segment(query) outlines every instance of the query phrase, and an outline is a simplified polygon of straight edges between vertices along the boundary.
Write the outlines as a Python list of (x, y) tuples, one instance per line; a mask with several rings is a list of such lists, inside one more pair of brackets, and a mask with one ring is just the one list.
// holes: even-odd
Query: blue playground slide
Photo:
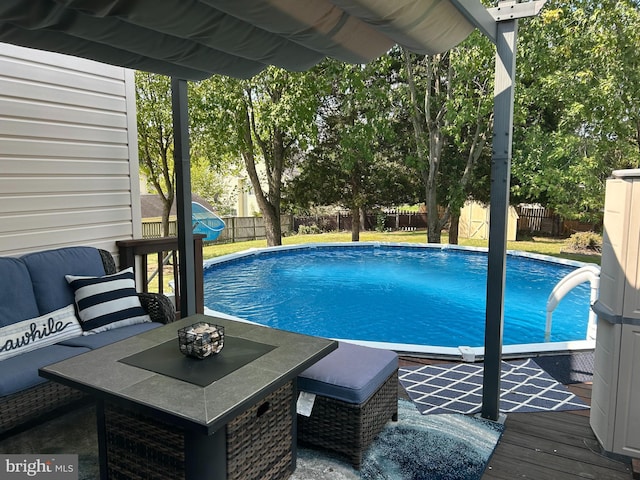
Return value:
[(192, 202), (192, 216), (193, 232), (196, 233), (205, 234), (206, 236), (203, 240), (207, 242), (215, 241), (225, 227), (225, 223), (222, 219), (202, 205), (196, 202)]

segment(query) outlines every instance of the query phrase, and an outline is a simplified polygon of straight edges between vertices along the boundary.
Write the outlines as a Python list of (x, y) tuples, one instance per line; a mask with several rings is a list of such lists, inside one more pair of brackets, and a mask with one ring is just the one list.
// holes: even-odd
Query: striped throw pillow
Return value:
[(151, 321), (149, 316), (142, 307), (135, 288), (134, 269), (130, 267), (118, 273), (101, 277), (93, 277), (66, 275), (66, 279), (74, 291), (76, 307), (81, 323), (84, 335), (101, 332), (129, 325)]
[(67, 306), (39, 317), (22, 321), (0, 328), (0, 360), (2, 360), (46, 346), (52, 345), (61, 341), (80, 336), (83, 332), (75, 315), (74, 304)]

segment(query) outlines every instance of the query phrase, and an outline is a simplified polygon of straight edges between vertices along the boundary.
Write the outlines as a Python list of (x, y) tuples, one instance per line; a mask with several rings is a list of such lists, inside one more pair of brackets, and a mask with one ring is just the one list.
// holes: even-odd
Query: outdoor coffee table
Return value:
[[(336, 341), (288, 332), (247, 323), (200, 315), (196, 315), (40, 369), (41, 376), (89, 393), (96, 398), (101, 478), (206, 479), (285, 479), (294, 471), (296, 463), (296, 377), (301, 372), (336, 348)], [(219, 355), (200, 360), (183, 356), (179, 350), (176, 330), (200, 321), (217, 324), (225, 327), (225, 346)]]

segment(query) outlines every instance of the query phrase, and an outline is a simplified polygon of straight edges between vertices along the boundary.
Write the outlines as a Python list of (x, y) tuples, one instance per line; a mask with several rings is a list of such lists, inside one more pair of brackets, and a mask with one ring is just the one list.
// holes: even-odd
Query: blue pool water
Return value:
[[(323, 247), (268, 251), (209, 265), (204, 272), (205, 305), (211, 309), (270, 326), (296, 332), (333, 338), (450, 347), (484, 345), (487, 259), (486, 252), (451, 249), (367, 245), (360, 247)], [(558, 281), (577, 267), (508, 254), (505, 297), (504, 345), (544, 342), (547, 297)], [(583, 284), (572, 291), (561, 301), (553, 316), (552, 342), (585, 340), (589, 309), (589, 284)]]

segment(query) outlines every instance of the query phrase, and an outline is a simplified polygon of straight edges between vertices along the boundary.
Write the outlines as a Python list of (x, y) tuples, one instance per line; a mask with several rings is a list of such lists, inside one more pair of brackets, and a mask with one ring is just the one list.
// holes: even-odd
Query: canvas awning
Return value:
[[(58, 52), (134, 69), (154, 72), (188, 80), (200, 80), (217, 73), (247, 79), (271, 64), (292, 71), (306, 70), (328, 56), (348, 63), (365, 63), (385, 53), (396, 43), (417, 53), (430, 54), (446, 51), (463, 41), (475, 28), (450, 0), (190, 0), (1, 0), (0, 5), (0, 41), (33, 48)], [(479, 0), (465, 1), (479, 4)]]

